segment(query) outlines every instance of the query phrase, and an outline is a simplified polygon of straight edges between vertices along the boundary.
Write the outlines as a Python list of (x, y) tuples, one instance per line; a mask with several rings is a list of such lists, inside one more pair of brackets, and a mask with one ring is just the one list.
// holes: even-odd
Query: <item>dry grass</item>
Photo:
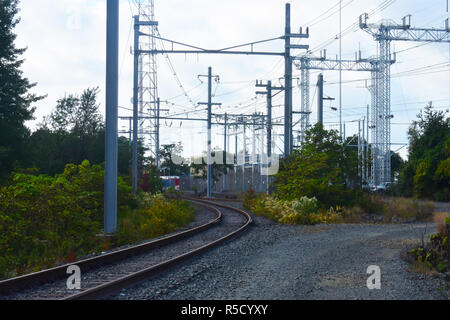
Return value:
[(352, 207), (346, 208), (344, 210), (344, 222), (347, 223), (361, 223), (362, 219), (363, 216), (365, 212), (364, 211), (360, 206), (357, 205)]
[(422, 274), (429, 275), (437, 275), (438, 273), (435, 269), (428, 267), (430, 266), (426, 264), (428, 263), (418, 261), (414, 261), (409, 268), (409, 271), (412, 273)]
[(446, 224), (446, 219), (450, 217), (450, 213), (444, 212), (435, 212), (433, 215), (433, 221), (435, 222), (438, 232), (445, 236), (449, 236), (448, 231), (447, 222)]
[(426, 202), (422, 205), (418, 200), (405, 198), (393, 198), (386, 201), (384, 208), (384, 212), (385, 216), (392, 220), (392, 218), (396, 218), (405, 219), (415, 218), (420, 221), (424, 221), (429, 219), (432, 215), (434, 210), (434, 204), (431, 202)]

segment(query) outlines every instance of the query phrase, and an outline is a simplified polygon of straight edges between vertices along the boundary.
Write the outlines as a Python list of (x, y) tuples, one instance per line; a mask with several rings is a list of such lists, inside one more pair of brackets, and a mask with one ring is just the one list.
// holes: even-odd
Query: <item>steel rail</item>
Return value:
[(153, 266), (146, 268), (134, 273), (112, 281), (84, 291), (64, 298), (61, 300), (93, 300), (105, 298), (123, 289), (137, 284), (149, 278), (167, 270), (172, 267), (188, 260), (216, 247), (221, 244), (237, 236), (247, 229), (251, 225), (253, 221), (250, 215), (246, 212), (242, 210), (222, 204), (216, 203), (210, 200), (206, 200), (184, 197), (187, 200), (198, 203), (202, 203), (208, 205), (212, 205), (234, 211), (242, 215), (247, 219), (246, 223), (236, 230), (218, 239), (198, 248)]
[(72, 263), (63, 265), (13, 278), (0, 281), (0, 296), (19, 292), (25, 289), (30, 288), (50, 282), (62, 279), (67, 277), (66, 271), (69, 266), (76, 265), (80, 267), (83, 271), (90, 270), (134, 256), (141, 254), (150, 250), (164, 246), (201, 232), (212, 227), (221, 221), (222, 217), (222, 213), (216, 208), (198, 202), (197, 205), (204, 207), (217, 213), (216, 218), (209, 222), (199, 226), (180, 232), (155, 240), (105, 254), (82, 260)]

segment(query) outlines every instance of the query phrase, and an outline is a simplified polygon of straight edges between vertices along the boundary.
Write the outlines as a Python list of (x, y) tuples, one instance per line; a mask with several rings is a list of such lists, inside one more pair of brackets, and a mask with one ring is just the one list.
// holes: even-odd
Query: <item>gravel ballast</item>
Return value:
[[(196, 300), (211, 299), (215, 300), (296, 299), (447, 299), (449, 293), (449, 281), (444, 276), (426, 275), (409, 272), (409, 264), (401, 258), (401, 254), (420, 243), (421, 234), (426, 230), (427, 235), (435, 232), (434, 226), (423, 224), (370, 225), (335, 225), (301, 226), (280, 225), (261, 217), (254, 217), (254, 224), (245, 234), (234, 240), (163, 274), (136, 287), (122, 290), (119, 294), (110, 298), (125, 300), (184, 300), (189, 299)], [(372, 265), (378, 265), (381, 270), (381, 289), (369, 290), (366, 285), (368, 277), (367, 268)]]

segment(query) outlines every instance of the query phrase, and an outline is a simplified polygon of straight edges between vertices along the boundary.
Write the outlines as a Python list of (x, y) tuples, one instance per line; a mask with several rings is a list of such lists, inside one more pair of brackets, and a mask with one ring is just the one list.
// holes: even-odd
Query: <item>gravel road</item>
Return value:
[[(136, 287), (124, 290), (112, 299), (194, 300), (207, 299), (233, 300), (238, 299), (371, 299), (447, 299), (450, 293), (449, 289), (450, 283), (446, 277), (416, 274), (408, 271), (408, 263), (401, 259), (401, 253), (418, 244), (421, 234), (426, 228), (426, 224), (370, 225), (340, 225), (296, 226), (280, 225), (260, 217), (254, 217), (255, 222), (248, 232), (236, 239), (181, 266), (175, 268), (156, 279), (148, 281)], [(369, 265), (378, 265), (381, 270), (381, 290), (369, 290), (366, 285), (369, 276), (366, 272)], [(434, 227), (428, 226), (426, 234), (435, 233)]]

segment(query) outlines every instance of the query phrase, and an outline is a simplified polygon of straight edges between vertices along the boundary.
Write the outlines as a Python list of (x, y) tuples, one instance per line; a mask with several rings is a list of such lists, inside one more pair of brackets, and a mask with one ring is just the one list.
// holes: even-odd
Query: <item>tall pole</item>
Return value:
[(212, 69), (210, 66), (208, 69), (208, 109), (207, 138), (207, 142), (208, 162), (207, 167), (208, 165), (207, 174), (207, 197), (209, 198), (211, 197), (212, 175), (212, 167), (211, 160), (212, 162), (211, 149), (211, 131), (212, 125), (211, 127), (212, 117)]
[(251, 178), (252, 184), (251, 184), (254, 189), (255, 184), (254, 177), (256, 157), (256, 129), (255, 131), (256, 123), (256, 113), (253, 117), (252, 139), (252, 154), (251, 158), (252, 170), (252, 176)]
[[(340, 133), (341, 138), (342, 136), (342, 64), (340, 64), (339, 67), (339, 113)], [(342, 0), (340, 0), (339, 27), (339, 60), (342, 61)]]
[(156, 160), (156, 168), (159, 169), (160, 165), (160, 109), (160, 98), (158, 98), (157, 101), (157, 110), (156, 129), (156, 156), (155, 154)]
[(361, 175), (363, 182), (365, 179), (365, 168), (366, 164), (365, 157), (366, 159), (365, 148), (366, 144), (365, 137), (365, 120), (366, 122), (365, 116), (364, 119), (362, 121), (363, 125), (362, 126), (362, 143), (361, 147), (362, 161), (362, 170)]
[[(227, 122), (228, 118), (227, 113), (225, 113), (224, 130), (224, 161), (225, 165), (228, 163), (226, 163), (227, 159), (227, 126), (228, 126)], [(229, 173), (224, 171), (228, 169), (225, 166), (224, 170), (223, 181), (223, 190), (225, 190), (227, 185), (227, 173)]]
[(237, 178), (238, 160), (238, 125), (236, 125), (235, 128), (235, 154), (234, 165), (234, 169), (235, 187), (237, 191)]
[(139, 128), (138, 121), (138, 105), (139, 83), (139, 23), (139, 16), (134, 16), (134, 63), (133, 86), (133, 135), (132, 158), (132, 182), (133, 192), (135, 196), (137, 194), (138, 182), (138, 132)]
[(361, 179), (361, 121), (359, 118), (358, 123), (358, 175)]
[(269, 159), (270, 159), (272, 151), (272, 82), (268, 80), (267, 93), (267, 155)]
[(285, 157), (290, 156), (292, 149), (292, 64), (290, 48), (291, 46), (290, 36), (291, 32), (291, 10), (290, 3), (286, 3), (285, 32), (285, 107), (284, 114), (285, 118), (284, 135), (284, 149)]
[(117, 232), (117, 183), (118, 161), (118, 70), (119, 22), (119, 0), (107, 0), (107, 16), (106, 71), (106, 122), (105, 145), (105, 170), (104, 223), (104, 231), (107, 235)]
[(318, 90), (318, 122), (322, 127), (323, 125), (323, 100), (324, 102), (323, 95), (323, 74), (319, 74), (318, 79), (318, 84), (317, 82)]
[(369, 127), (370, 129), (369, 122), (369, 103), (367, 106), (367, 111), (366, 136), (367, 134), (366, 141), (366, 178), (367, 184), (369, 181)]
[(133, 126), (132, 128), (133, 122), (132, 124), (133, 119), (131, 116), (129, 119), (129, 143), (132, 147), (132, 140)]
[(246, 155), (246, 149), (247, 151), (246, 144), (246, 121), (247, 120), (243, 119), (243, 155), (242, 174), (242, 192), (245, 192), (245, 173)]

